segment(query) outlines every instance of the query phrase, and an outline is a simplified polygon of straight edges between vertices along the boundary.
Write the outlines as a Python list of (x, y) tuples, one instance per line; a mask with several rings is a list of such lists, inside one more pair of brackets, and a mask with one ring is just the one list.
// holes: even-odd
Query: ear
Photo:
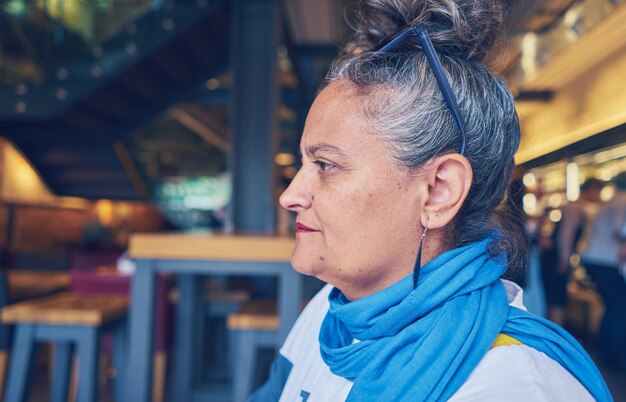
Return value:
[(435, 158), (428, 163), (422, 176), (427, 182), (428, 189), (421, 215), (421, 222), (423, 226), (433, 230), (444, 227), (453, 220), (462, 206), (470, 190), (473, 176), (473, 172), (471, 166), (465, 157), (457, 153), (443, 155)]

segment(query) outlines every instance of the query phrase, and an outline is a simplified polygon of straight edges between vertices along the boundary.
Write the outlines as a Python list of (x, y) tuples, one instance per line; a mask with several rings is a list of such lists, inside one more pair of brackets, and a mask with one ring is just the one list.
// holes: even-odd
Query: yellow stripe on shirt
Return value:
[(500, 333), (492, 345), (490, 349), (492, 349), (496, 347), (504, 346), (517, 345), (522, 345), (522, 343), (518, 340), (508, 335), (501, 333)]

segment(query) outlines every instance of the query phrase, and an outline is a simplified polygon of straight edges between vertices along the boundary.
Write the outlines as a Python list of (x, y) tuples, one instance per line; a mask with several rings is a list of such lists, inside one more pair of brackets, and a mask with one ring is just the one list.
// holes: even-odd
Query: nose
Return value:
[(280, 195), (279, 202), (282, 207), (289, 210), (297, 212), (311, 207), (312, 195), (305, 184), (304, 169), (300, 169), (286, 190)]

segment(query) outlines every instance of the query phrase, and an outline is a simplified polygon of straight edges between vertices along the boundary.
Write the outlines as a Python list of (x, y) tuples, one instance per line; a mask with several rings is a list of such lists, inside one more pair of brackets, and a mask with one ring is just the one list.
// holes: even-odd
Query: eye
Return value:
[(327, 171), (334, 167), (335, 166), (331, 164), (324, 161), (318, 160), (314, 161), (313, 163), (319, 166), (319, 172), (322, 173)]

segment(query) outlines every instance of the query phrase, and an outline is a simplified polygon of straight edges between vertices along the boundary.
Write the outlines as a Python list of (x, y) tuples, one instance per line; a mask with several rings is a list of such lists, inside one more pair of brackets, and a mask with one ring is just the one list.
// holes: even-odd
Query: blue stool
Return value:
[(265, 347), (279, 349), (280, 343), (278, 338), (279, 320), (277, 313), (276, 302), (272, 300), (253, 300), (243, 306), (240, 311), (228, 316), (227, 325), (230, 332), (232, 356), (233, 398), (233, 402), (245, 402), (253, 390), (257, 361), (258, 349)]
[(206, 338), (210, 341), (206, 344), (211, 357), (213, 369), (211, 372), (212, 378), (226, 381), (230, 380), (229, 375), (233, 372), (230, 368), (231, 362), (229, 356), (229, 343), (227, 327), (227, 317), (231, 314), (238, 312), (244, 304), (250, 300), (250, 294), (246, 291), (237, 290), (227, 291), (213, 291), (209, 290), (205, 294), (207, 321), (207, 327), (212, 329)]
[(2, 310), (2, 322), (15, 325), (14, 342), (11, 355), (5, 397), (5, 402), (23, 402), (27, 400), (29, 388), (28, 383), (38, 341), (53, 342), (55, 346), (54, 373), (50, 400), (54, 402), (67, 402), (71, 370), (72, 354), (77, 346), (79, 369), (77, 391), (77, 402), (95, 402), (97, 398), (97, 373), (99, 365), (100, 345), (100, 335), (105, 332), (112, 332), (114, 339), (114, 362), (116, 371), (115, 396), (117, 401), (121, 400), (124, 373), (123, 366), (125, 347), (125, 322), (129, 304), (127, 296), (111, 295), (68, 293), (62, 293), (57, 295), (9, 305)]

